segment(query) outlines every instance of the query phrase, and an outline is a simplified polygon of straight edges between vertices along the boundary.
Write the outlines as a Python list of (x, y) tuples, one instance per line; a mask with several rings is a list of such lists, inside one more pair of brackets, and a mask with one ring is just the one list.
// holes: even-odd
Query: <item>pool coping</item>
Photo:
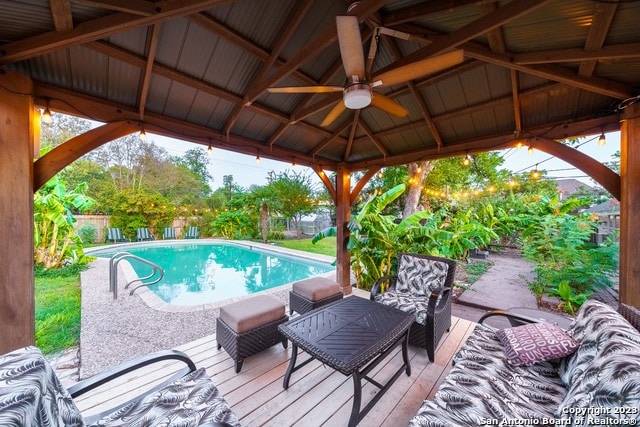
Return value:
[[(167, 303), (147, 287), (143, 286), (136, 289), (134, 293), (150, 308), (158, 311), (178, 313), (183, 312), (193, 312), (218, 308), (227, 304), (250, 298), (253, 294), (239, 296), (201, 305), (180, 305)], [(335, 262), (335, 257), (296, 250), (258, 242), (239, 240), (229, 240), (209, 238), (196, 240), (200, 242), (221, 243), (260, 249), (305, 259), (316, 262), (329, 263)], [(193, 244), (194, 240), (181, 240), (172, 239), (168, 240), (159, 240), (140, 242), (129, 242), (116, 244), (123, 246), (135, 245), (136, 247), (161, 245), (166, 242), (185, 244)], [(127, 283), (136, 280), (138, 276), (129, 262), (125, 258), (119, 265)], [(260, 294), (266, 294), (280, 292), (291, 288), (294, 281), (258, 292)], [(117, 245), (107, 245), (90, 248), (85, 251), (85, 255), (91, 255), (91, 252), (115, 247)], [(313, 277), (325, 277), (335, 280), (335, 270)]]

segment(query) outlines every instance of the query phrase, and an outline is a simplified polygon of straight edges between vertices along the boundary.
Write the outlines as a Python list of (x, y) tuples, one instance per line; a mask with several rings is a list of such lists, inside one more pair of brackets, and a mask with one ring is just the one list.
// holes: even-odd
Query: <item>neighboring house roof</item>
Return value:
[(569, 196), (579, 191), (581, 187), (583, 187), (588, 190), (593, 189), (593, 187), (583, 182), (576, 179), (561, 179), (555, 181), (557, 185), (559, 192), (564, 195)]
[(620, 214), (620, 202), (614, 198), (591, 207), (583, 211), (587, 213), (608, 214)]

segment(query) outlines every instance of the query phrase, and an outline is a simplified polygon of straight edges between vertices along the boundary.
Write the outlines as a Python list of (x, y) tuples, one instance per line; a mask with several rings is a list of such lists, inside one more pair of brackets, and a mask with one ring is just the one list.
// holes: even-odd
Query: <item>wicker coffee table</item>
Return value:
[[(354, 386), (354, 397), (349, 426), (355, 426), (369, 411), (400, 375), (403, 370), (410, 376), (411, 369), (407, 354), (408, 332), (415, 316), (359, 297), (349, 297), (314, 310), (280, 325), (278, 330), (292, 342), (292, 353), (287, 371), (284, 378), (284, 389), (288, 388), (291, 374), (311, 361), (315, 359), (347, 376), (352, 375)], [(402, 346), (403, 364), (384, 385), (368, 377), (369, 372), (383, 360), (400, 342)], [(381, 390), (360, 412), (363, 378)], [(296, 365), (298, 346), (312, 357)]]

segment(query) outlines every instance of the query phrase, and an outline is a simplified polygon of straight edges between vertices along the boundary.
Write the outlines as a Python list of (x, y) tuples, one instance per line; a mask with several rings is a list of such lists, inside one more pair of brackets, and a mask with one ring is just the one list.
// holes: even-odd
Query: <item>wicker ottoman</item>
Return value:
[(220, 308), (220, 315), (216, 322), (217, 348), (224, 348), (236, 363), (235, 369), (236, 373), (240, 372), (244, 359), (260, 352), (280, 342), (287, 349), (288, 340), (278, 331), (278, 325), (287, 321), (288, 317), (285, 313), (285, 306), (275, 298), (264, 295), (259, 295), (224, 306)]
[(292, 291), (290, 291), (290, 314), (295, 311), (302, 314), (316, 308), (343, 298), (343, 294), (338, 283), (322, 277), (315, 277), (296, 282), (292, 286)]

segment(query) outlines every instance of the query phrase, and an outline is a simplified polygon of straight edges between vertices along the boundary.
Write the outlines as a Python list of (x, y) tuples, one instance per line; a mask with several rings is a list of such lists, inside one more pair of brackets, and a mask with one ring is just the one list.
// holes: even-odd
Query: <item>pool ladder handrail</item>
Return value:
[[(131, 295), (139, 288), (143, 286), (149, 286), (159, 282), (164, 276), (164, 269), (150, 261), (125, 251), (114, 254), (110, 259), (109, 270), (109, 282), (110, 286), (109, 291), (113, 293), (113, 298), (117, 300), (117, 266), (119, 262), (125, 259), (133, 259), (152, 267), (152, 272), (150, 275), (132, 280), (125, 285), (125, 290), (133, 283), (139, 281), (143, 283), (131, 289), (130, 294)], [(152, 278), (159, 271), (160, 274), (158, 278), (150, 282), (146, 283), (141, 281)]]

